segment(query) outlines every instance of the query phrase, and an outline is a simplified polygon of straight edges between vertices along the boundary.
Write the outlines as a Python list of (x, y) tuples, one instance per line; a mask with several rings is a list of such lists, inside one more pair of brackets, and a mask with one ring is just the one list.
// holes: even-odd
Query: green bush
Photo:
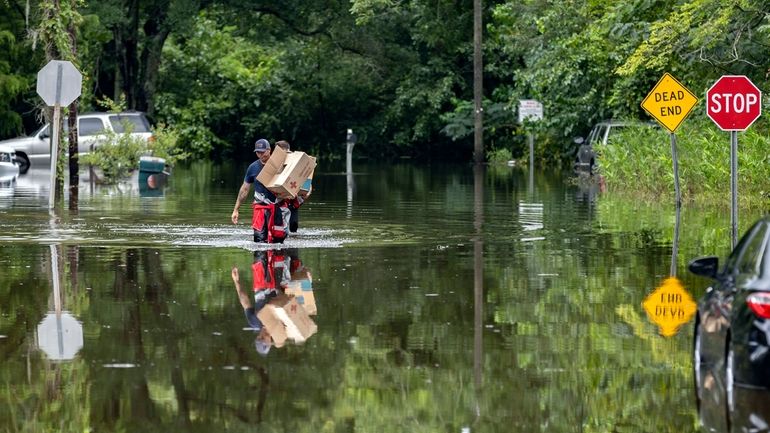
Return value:
[[(657, 200), (661, 197), (674, 197), (674, 181), (670, 139), (669, 133), (661, 128), (625, 128), (611, 139), (607, 146), (597, 146), (599, 172), (604, 175), (609, 189), (646, 197)], [(683, 200), (707, 204), (730, 205), (730, 133), (719, 130), (705, 115), (688, 119), (677, 131), (676, 136), (680, 183)], [(766, 182), (770, 177), (770, 162), (767, 150), (770, 146), (767, 121), (760, 119), (746, 131), (738, 133), (738, 183), (739, 199), (744, 206), (767, 205), (770, 188)]]
[(90, 153), (81, 156), (80, 160), (86, 164), (92, 165), (102, 170), (104, 183), (113, 183), (130, 175), (132, 171), (138, 168), (139, 160), (142, 155), (150, 155), (166, 159), (167, 164), (172, 166), (178, 162), (186, 159), (189, 155), (180, 149), (178, 145), (179, 139), (179, 132), (175, 129), (161, 124), (153, 129), (153, 138), (148, 142), (144, 138), (131, 135), (132, 125), (126, 121), (124, 125), (125, 133), (117, 133), (113, 131), (103, 131), (106, 137), (105, 142)]
[(507, 148), (498, 148), (487, 151), (487, 162), (494, 164), (506, 163), (512, 159), (512, 152)]
[(167, 164), (171, 166), (186, 159), (190, 156), (189, 152), (185, 152), (179, 145), (180, 141), (180, 134), (178, 130), (164, 124), (160, 124), (153, 128), (153, 139), (147, 144), (147, 150), (150, 155), (157, 157), (164, 158)]
[(144, 139), (140, 137), (133, 136), (129, 133), (118, 134), (112, 131), (105, 131), (106, 139), (104, 143), (98, 147), (92, 152), (81, 156), (80, 159), (84, 163), (92, 165), (101, 169), (106, 183), (113, 183), (129, 175), (134, 169), (138, 168), (139, 157), (146, 150), (146, 143)]

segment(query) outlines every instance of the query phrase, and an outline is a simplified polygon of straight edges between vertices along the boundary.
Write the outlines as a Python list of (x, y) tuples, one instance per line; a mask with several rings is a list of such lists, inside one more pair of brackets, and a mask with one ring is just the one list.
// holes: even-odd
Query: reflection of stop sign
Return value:
[(707, 114), (723, 131), (745, 131), (761, 114), (761, 91), (745, 76), (724, 75), (707, 91)]

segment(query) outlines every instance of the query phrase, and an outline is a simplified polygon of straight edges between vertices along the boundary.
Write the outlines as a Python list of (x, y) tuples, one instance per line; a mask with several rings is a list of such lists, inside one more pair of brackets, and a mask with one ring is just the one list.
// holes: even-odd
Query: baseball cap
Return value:
[(262, 138), (256, 141), (255, 144), (254, 152), (264, 152), (268, 150), (270, 150), (270, 145), (269, 143), (266, 139)]
[(257, 352), (258, 353), (263, 356), (267, 356), (269, 352), (271, 347), (271, 343), (262, 341), (261, 340), (257, 338), (255, 341), (255, 348)]

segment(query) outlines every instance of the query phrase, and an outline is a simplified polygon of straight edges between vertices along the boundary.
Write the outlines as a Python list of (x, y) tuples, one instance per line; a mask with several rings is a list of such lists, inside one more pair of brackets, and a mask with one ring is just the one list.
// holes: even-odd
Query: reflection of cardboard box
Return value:
[(257, 180), (274, 193), (280, 196), (295, 198), (301, 187), (312, 174), (315, 167), (315, 159), (303, 152), (286, 152), (281, 147), (276, 147), (269, 159), (258, 175)]
[(294, 297), (299, 304), (303, 306), (308, 315), (317, 315), (317, 310), (316, 302), (312, 288), (313, 287), (303, 288), (302, 282), (296, 281), (291, 281), (285, 291), (286, 294)]
[(296, 299), (285, 294), (280, 294), (260, 310), (257, 316), (270, 334), (276, 347), (281, 347), (287, 338), (295, 342), (301, 343), (317, 332), (317, 326), (309, 316), (307, 312), (301, 304)]
[(273, 343), (277, 347), (283, 347), (287, 339), (285, 327), (279, 317), (270, 309), (266, 306), (259, 311), (257, 315), (258, 319), (262, 322), (263, 326), (267, 331), (269, 333)]
[(300, 264), (291, 274), (291, 281), (298, 281), (303, 283), (303, 286), (306, 286), (312, 289), (312, 277), (308, 268), (307, 268)]

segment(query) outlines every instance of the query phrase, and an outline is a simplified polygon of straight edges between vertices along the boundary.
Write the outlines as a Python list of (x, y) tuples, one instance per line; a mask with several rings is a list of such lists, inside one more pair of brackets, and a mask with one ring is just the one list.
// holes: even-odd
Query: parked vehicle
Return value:
[(587, 174), (592, 175), (594, 172), (594, 168), (596, 160), (596, 155), (591, 145), (585, 143), (583, 137), (579, 137), (574, 140), (575, 144), (579, 146), (575, 156), (575, 160), (573, 165), (574, 171), (578, 174)]
[(689, 270), (695, 274), (711, 278), (715, 281), (699, 301), (694, 332), (693, 362), (696, 381), (702, 376), (702, 368), (709, 368), (724, 371), (725, 399), (730, 411), (734, 408), (735, 386), (770, 389), (770, 247), (770, 217), (764, 217), (754, 224), (741, 239), (727, 259), (723, 268), (719, 270), (719, 259), (714, 256), (704, 257), (693, 260), (689, 265)]
[[(101, 113), (85, 113), (78, 116), (78, 153), (88, 153), (94, 148), (104, 143), (107, 138), (106, 132), (124, 133), (128, 127), (131, 134), (146, 140), (150, 140), (152, 136), (150, 125), (144, 113), (139, 112)], [(50, 127), (47, 123), (29, 137), (22, 137), (1, 141), (0, 144), (14, 149), (21, 173), (26, 173), (30, 166), (44, 166), (50, 163), (50, 140), (51, 132)], [(67, 136), (66, 118), (64, 122), (65, 127), (61, 134)]]
[(0, 178), (12, 177), (20, 173), (20, 169), (17, 160), (16, 154), (13, 148), (6, 146), (0, 145)]
[(595, 124), (588, 135), (587, 139), (580, 137), (575, 138), (574, 142), (578, 146), (573, 166), (577, 173), (586, 173), (593, 174), (597, 165), (597, 147), (606, 146), (619, 131), (630, 126), (644, 126), (655, 127), (656, 125), (648, 122), (611, 120), (605, 120)]

